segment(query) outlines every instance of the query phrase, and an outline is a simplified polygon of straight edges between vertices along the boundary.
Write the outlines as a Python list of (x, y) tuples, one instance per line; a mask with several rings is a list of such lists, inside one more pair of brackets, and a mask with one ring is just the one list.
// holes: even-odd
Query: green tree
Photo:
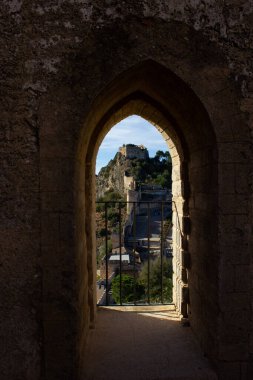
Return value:
[(104, 204), (100, 203), (97, 203), (96, 206), (96, 212), (103, 212), (105, 207), (104, 208)]
[[(161, 290), (163, 289), (162, 296), (163, 294), (163, 302), (172, 302), (172, 264), (171, 259), (166, 259), (168, 258), (163, 257), (162, 264), (162, 272), (161, 269), (161, 258), (159, 257), (154, 260), (150, 260), (149, 288), (150, 301), (156, 303), (161, 301)], [(148, 262), (145, 262), (139, 277), (139, 283), (142, 284), (145, 290), (145, 295), (147, 299), (148, 295)], [(162, 287), (160, 286), (162, 282)]]
[(97, 237), (105, 237), (107, 233), (109, 236), (110, 232), (107, 230), (105, 229), (107, 228), (101, 228), (97, 233)]
[(129, 169), (129, 174), (133, 176), (138, 184), (145, 183), (154, 184), (158, 184), (165, 188), (171, 188), (171, 173), (172, 169), (171, 158), (169, 151), (164, 152), (160, 150), (156, 152), (155, 157), (144, 160), (136, 159), (131, 160), (131, 166)]
[[(121, 302), (123, 303), (127, 303), (134, 302), (134, 300), (138, 300), (141, 299), (144, 294), (144, 289), (143, 285), (137, 282), (137, 280), (135, 284), (135, 280), (133, 276), (122, 274), (121, 279), (121, 291), (122, 297)], [(118, 305), (120, 302), (120, 275), (118, 275), (113, 279), (112, 284), (112, 295), (114, 300)]]
[(156, 152), (155, 158), (159, 161), (163, 158), (164, 158), (165, 153), (163, 151), (159, 150)]
[(165, 171), (161, 174), (158, 174), (154, 180), (155, 183), (160, 185), (165, 188), (170, 188), (171, 186), (171, 175), (168, 170), (163, 170)]
[(119, 221), (119, 215), (118, 210), (117, 210), (114, 208), (109, 208), (108, 211), (107, 215), (108, 219), (114, 227)]

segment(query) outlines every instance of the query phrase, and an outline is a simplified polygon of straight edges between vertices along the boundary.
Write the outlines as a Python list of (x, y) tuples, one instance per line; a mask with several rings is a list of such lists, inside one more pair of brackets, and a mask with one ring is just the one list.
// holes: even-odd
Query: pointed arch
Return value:
[[(86, 298), (81, 278), (79, 292), (80, 310), (87, 301), (90, 312), (90, 323), (94, 323), (95, 315), (95, 241), (95, 164), (98, 148), (106, 133), (118, 122), (128, 116), (136, 114), (148, 120), (161, 132), (169, 145), (173, 161), (173, 199), (175, 203), (173, 238), (174, 264), (175, 269), (173, 298), (179, 312), (184, 316), (190, 316), (193, 328), (198, 332), (196, 326), (201, 325), (202, 330), (199, 336), (203, 346), (212, 338), (214, 350), (216, 349), (216, 336), (204, 325), (208, 314), (217, 313), (217, 278), (211, 275), (207, 268), (211, 263), (210, 256), (217, 258), (212, 261), (213, 271), (218, 270), (218, 253), (211, 241), (217, 241), (217, 224), (216, 220), (217, 200), (217, 171), (216, 160), (217, 152), (215, 135), (208, 114), (200, 100), (187, 84), (165, 67), (151, 60), (147, 60), (116, 77), (96, 98), (84, 123), (79, 142), (76, 172), (80, 190), (77, 198), (76, 221), (78, 225), (77, 244), (77, 257), (88, 269), (88, 292)], [(212, 219), (212, 235), (210, 241), (207, 237), (206, 229)], [(82, 276), (82, 268), (79, 275)]]

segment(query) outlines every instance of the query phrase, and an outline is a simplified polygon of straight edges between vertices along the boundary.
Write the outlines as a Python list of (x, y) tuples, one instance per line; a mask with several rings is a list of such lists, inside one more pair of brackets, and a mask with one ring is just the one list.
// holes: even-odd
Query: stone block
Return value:
[(236, 265), (249, 265), (251, 256), (250, 248), (248, 244), (243, 241), (239, 242), (242, 244), (238, 244), (239, 239), (236, 239), (237, 235), (232, 235), (226, 234), (226, 240), (227, 241), (223, 242), (222, 237), (224, 237), (224, 233), (221, 237), (220, 249), (222, 253), (222, 255), (224, 259), (229, 261), (231, 264)]
[(247, 265), (236, 265), (235, 268), (235, 287), (236, 291), (239, 291), (246, 292), (250, 290), (250, 279), (249, 266)]
[(179, 181), (181, 180), (180, 165), (173, 165), (172, 170), (172, 181), (174, 182)]
[(52, 158), (53, 160), (57, 158), (57, 159), (61, 158), (63, 159), (70, 158), (75, 156), (75, 148), (76, 142), (74, 138), (74, 136), (69, 136), (69, 133), (64, 136), (65, 135), (61, 134), (56, 138), (55, 136), (41, 136), (41, 142), (40, 156), (43, 160), (44, 158), (48, 159)]
[(191, 168), (189, 171), (189, 180), (191, 187), (191, 191), (194, 193), (201, 193), (205, 194), (214, 193), (215, 190), (216, 192), (217, 185), (216, 176), (215, 171), (216, 171), (215, 167), (212, 166), (214, 165), (206, 165), (204, 166)]
[(220, 194), (219, 197), (219, 205), (221, 213), (226, 214), (247, 214), (248, 210), (248, 198), (246, 195), (242, 194)]
[(222, 361), (224, 362), (219, 362), (218, 366), (219, 370), (219, 375), (220, 379), (225, 380), (239, 380), (240, 378), (241, 370), (240, 366), (240, 362), (230, 362)]
[(194, 197), (194, 207), (196, 210), (205, 211), (212, 214), (205, 214), (205, 217), (212, 217), (217, 214), (216, 204), (217, 200), (216, 197), (207, 193), (197, 192), (193, 192), (192, 196)]
[(251, 155), (251, 144), (248, 142), (229, 142), (225, 143), (219, 143), (219, 161), (222, 163), (232, 163), (230, 162), (237, 163), (245, 163), (249, 162)]
[(41, 218), (41, 238), (43, 242), (46, 242), (46, 245), (51, 245), (55, 243), (59, 240), (59, 214), (57, 213), (44, 213)]
[(70, 306), (74, 304), (78, 296), (75, 292), (75, 288), (77, 281), (77, 274), (73, 268), (66, 268), (60, 265), (60, 262), (58, 268), (45, 267), (43, 271), (43, 288), (44, 302), (49, 304), (50, 303), (60, 304), (65, 309), (66, 315), (71, 314), (72, 311)]
[(59, 217), (59, 234), (60, 240), (71, 245), (73, 245), (74, 241), (75, 227), (75, 218), (73, 214), (74, 213), (61, 213)]
[(23, 159), (19, 157), (12, 159), (9, 157), (2, 160), (1, 169), (1, 191), (10, 194), (16, 193), (17, 191), (20, 192), (23, 190), (28, 191), (31, 193), (39, 192), (40, 181), (39, 176), (39, 165), (38, 160), (34, 158), (34, 161), (31, 161), (30, 158), (23, 158)]
[(219, 165), (219, 176), (218, 174), (219, 191), (224, 194), (234, 194), (236, 190), (235, 188), (236, 184), (236, 179), (235, 164), (231, 163), (227, 163), (227, 164), (224, 163)]
[(249, 363), (245, 362), (242, 362), (240, 366), (241, 368), (241, 380), (248, 380), (252, 378), (253, 376), (253, 360), (249, 360), (251, 361)]
[(242, 343), (246, 346), (248, 342), (248, 331), (250, 327), (250, 310), (243, 310), (239, 311), (235, 311), (223, 312), (221, 321), (220, 330), (220, 341), (225, 344), (242, 344)]
[(73, 159), (67, 158), (62, 159), (56, 158), (43, 158), (41, 161), (41, 171), (40, 184), (42, 192), (66, 191), (66, 192), (73, 188), (73, 184), (75, 187), (74, 177), (75, 179), (74, 170), (74, 166)]
[(241, 194), (249, 194), (251, 190), (252, 184), (252, 169), (251, 165), (248, 164), (250, 163), (244, 164), (238, 164), (237, 162), (236, 167), (236, 185), (235, 187), (236, 193)]
[(250, 232), (249, 230), (250, 228), (249, 219), (249, 215), (247, 214), (243, 214), (239, 215), (236, 215), (235, 218), (235, 224), (236, 228), (243, 230), (247, 230), (245, 231)]
[(228, 261), (225, 261), (221, 263), (221, 265), (219, 274), (219, 278), (220, 288), (221, 292), (233, 292), (235, 288), (235, 269), (233, 265)]
[(73, 210), (74, 206), (74, 195), (72, 191), (48, 191), (46, 192), (42, 192), (41, 195), (41, 203), (42, 211), (45, 212), (69, 212)]
[[(232, 344), (221, 344), (219, 350), (220, 361), (221, 360), (233, 362), (245, 360), (249, 359), (248, 358), (248, 350), (247, 343), (236, 343)], [(237, 379), (239, 378), (240, 380), (240, 375)]]
[(244, 292), (225, 292), (227, 293), (222, 293), (219, 298), (221, 311), (230, 312), (238, 311), (242, 313), (243, 313), (251, 308), (250, 301), (250, 295)]
[(65, 246), (61, 243), (60, 245), (58, 241), (57, 240), (54, 244), (46, 246), (42, 246), (41, 249), (41, 262), (44, 268), (45, 267), (51, 267), (55, 270), (57, 270), (61, 264), (62, 268), (72, 268), (73, 266), (73, 255), (72, 251), (75, 247), (70, 248), (69, 246)]
[(182, 181), (176, 180), (178, 181), (173, 182), (172, 187), (172, 189), (173, 197), (182, 196)]

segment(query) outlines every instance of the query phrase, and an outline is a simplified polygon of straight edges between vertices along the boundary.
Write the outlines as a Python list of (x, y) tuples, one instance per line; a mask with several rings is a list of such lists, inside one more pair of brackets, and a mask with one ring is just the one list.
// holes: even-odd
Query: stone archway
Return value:
[[(173, 194), (179, 217), (174, 223), (174, 252), (175, 256), (174, 263), (175, 272), (174, 279), (174, 302), (182, 314), (186, 316), (188, 311), (191, 324), (209, 357), (215, 357), (217, 349), (217, 337), (218, 283), (216, 273), (218, 273), (218, 245), (215, 249), (210, 242), (217, 241), (217, 176), (216, 143), (212, 127), (207, 112), (193, 91), (171, 72), (153, 61), (147, 61), (120, 75), (102, 92), (93, 105), (85, 122), (78, 152), (78, 161), (77, 176), (82, 190), (78, 195), (78, 206), (76, 222), (78, 226), (78, 257), (85, 255), (83, 272), (88, 274), (84, 284), (80, 281), (80, 310), (90, 311), (89, 323), (93, 324), (95, 319), (94, 280), (94, 249), (95, 245), (94, 194), (95, 185), (94, 180), (96, 154), (102, 138), (114, 124), (133, 113), (141, 116), (155, 124), (168, 141), (172, 150), (174, 168), (173, 179)], [(213, 329), (209, 328), (208, 319), (213, 318)], [(80, 342), (85, 342), (85, 330)], [(88, 285), (88, 292), (84, 292), (84, 287)], [(210, 235), (209, 225), (212, 226)], [(212, 272), (208, 271), (212, 265)]]
[[(181, 170), (183, 179), (187, 176), (190, 187), (182, 186), (182, 195), (185, 200), (184, 228), (188, 231), (184, 249), (191, 262), (188, 272), (189, 298), (189, 316), (191, 324), (205, 352), (216, 362), (221, 380), (253, 379), (253, 287), (252, 278), (253, 274), (252, 143), (252, 48), (250, 38), (252, 26), (252, 1), (136, 1), (119, 6), (116, 1), (49, 1), (37, 6), (30, 2), (4, 0), (2, 8), (4, 25), (2, 36), (8, 51), (3, 53), (1, 109), (2, 121), (1, 136), (3, 143), (2, 188), (3, 224), (1, 240), (1, 334), (3, 338), (0, 373), (3, 378), (52, 379), (75, 379), (89, 327), (94, 321), (94, 307), (92, 285), (91, 235), (92, 185), (89, 176), (96, 149), (94, 145), (106, 122), (105, 117), (119, 102), (136, 93), (148, 96), (153, 106), (165, 115), (175, 130), (186, 155)], [(150, 58), (159, 64), (149, 61), (141, 62)]]
[[(187, 281), (186, 267), (182, 265), (183, 249), (187, 243), (187, 233), (182, 229), (185, 220), (189, 218), (188, 211), (188, 199), (189, 195), (185, 188), (189, 189), (188, 176), (187, 170), (183, 171), (182, 167), (187, 168), (188, 151), (183, 140), (183, 145), (173, 126), (173, 122), (163, 109), (156, 104), (151, 98), (142, 92), (138, 91), (131, 94), (117, 103), (107, 114), (103, 120), (104, 124), (96, 137), (97, 131), (94, 131), (94, 135), (90, 139), (97, 142), (95, 146), (90, 145), (90, 151), (88, 151), (88, 160), (93, 164), (88, 166), (89, 179), (93, 176), (95, 171), (94, 167), (96, 154), (101, 140), (114, 124), (133, 114), (136, 114), (144, 118), (153, 124), (163, 136), (171, 152), (173, 172), (172, 170), (172, 187), (174, 215), (173, 219), (174, 263), (173, 265), (174, 269), (174, 292), (173, 301), (180, 314), (187, 318), (187, 303), (185, 296), (188, 288)], [(92, 192), (92, 200), (94, 201), (95, 197), (93, 183), (92, 188), (87, 190)], [(94, 204), (93, 209), (90, 214), (94, 214)], [(95, 231), (92, 228), (91, 237)], [(145, 142), (145, 134), (143, 137)]]
[[(189, 76), (182, 76), (184, 81), (167, 68), (150, 59), (127, 70), (121, 69), (122, 74), (116, 76), (92, 98), (93, 102), (84, 103), (80, 87), (70, 90), (68, 83), (61, 88), (54, 88), (41, 99), (39, 118), (41, 124), (40, 139), (40, 170), (41, 224), (40, 249), (43, 268), (43, 346), (47, 379), (54, 379), (67, 373), (73, 377), (81, 363), (89, 329), (95, 322), (94, 280), (93, 276), (94, 218), (92, 218), (94, 206), (94, 174), (96, 153), (102, 137), (114, 123), (130, 113), (136, 113), (158, 125), (166, 135), (171, 137), (181, 161), (180, 168), (175, 175), (178, 180), (182, 202), (180, 206), (184, 239), (178, 241), (178, 271), (179, 287), (183, 292), (176, 291), (174, 298), (183, 315), (186, 304), (191, 325), (205, 353), (225, 372), (234, 367), (235, 350), (244, 363), (237, 363), (238, 372), (248, 359), (248, 347), (247, 322), (239, 349), (237, 342), (241, 330), (237, 316), (238, 304), (234, 301), (240, 291), (246, 294), (241, 300), (242, 307), (248, 308), (248, 275), (244, 276), (245, 284), (239, 281), (241, 271), (248, 271), (249, 245), (245, 246), (239, 255), (235, 246), (231, 246), (230, 238), (235, 236), (230, 222), (241, 215), (232, 199), (243, 199), (244, 195), (233, 195), (235, 184), (225, 180), (226, 169), (234, 166), (234, 159), (246, 173), (247, 147), (245, 155), (238, 155), (243, 143), (234, 141), (235, 122), (231, 124), (230, 110), (221, 104), (215, 96), (208, 96), (209, 82), (207, 74), (200, 76), (194, 86)], [(235, 310), (232, 325), (230, 321), (231, 311)], [(218, 78), (211, 88), (219, 88)], [(231, 277), (231, 273), (237, 275), (237, 280)], [(209, 75), (214, 79), (216, 70)], [(192, 84), (194, 91), (185, 82)], [(201, 102), (196, 93), (201, 93)], [(206, 107), (212, 119), (211, 124)], [(248, 212), (245, 205), (243, 212)]]

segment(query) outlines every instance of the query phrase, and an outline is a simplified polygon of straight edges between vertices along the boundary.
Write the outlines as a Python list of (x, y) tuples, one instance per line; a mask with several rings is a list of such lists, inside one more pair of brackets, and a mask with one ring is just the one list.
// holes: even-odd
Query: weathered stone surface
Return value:
[(97, 199), (104, 196), (104, 192), (112, 189), (117, 192), (123, 196), (124, 194), (124, 178), (125, 172), (131, 168), (131, 161), (125, 158), (121, 153), (117, 153), (112, 161), (109, 162), (108, 165), (101, 170), (96, 177), (96, 195)]
[[(1, 320), (0, 371), (2, 380), (75, 379), (79, 361), (83, 354), (88, 328), (94, 318), (93, 275), (94, 224), (93, 211), (95, 157), (100, 142), (115, 113), (123, 117), (136, 112), (160, 126), (173, 140), (175, 153), (188, 168), (174, 184), (178, 187), (177, 202), (182, 201), (191, 219), (191, 233), (185, 237), (191, 257), (191, 268), (188, 274), (190, 296), (189, 315), (193, 329), (204, 350), (217, 366), (221, 380), (247, 380), (252, 378), (252, 338), (253, 330), (252, 303), (248, 311), (248, 300), (253, 298), (253, 198), (253, 151), (252, 22), (253, 18), (252, 1), (173, 0), (135, 1), (46, 0), (34, 2), (3, 0), (0, 42), (1, 102), (1, 236), (0, 277), (1, 281), (0, 310)], [(242, 338), (228, 321), (236, 292), (245, 294), (240, 301), (242, 313), (250, 313)], [(180, 229), (178, 225), (178, 253), (181, 257)], [(230, 334), (237, 342), (230, 345), (225, 338)], [(128, 96), (132, 99), (124, 108), (120, 103)], [(54, 318), (59, 307), (61, 316), (59, 324)], [(185, 183), (190, 184), (188, 191), (182, 194)], [(228, 295), (224, 302), (223, 291)]]

